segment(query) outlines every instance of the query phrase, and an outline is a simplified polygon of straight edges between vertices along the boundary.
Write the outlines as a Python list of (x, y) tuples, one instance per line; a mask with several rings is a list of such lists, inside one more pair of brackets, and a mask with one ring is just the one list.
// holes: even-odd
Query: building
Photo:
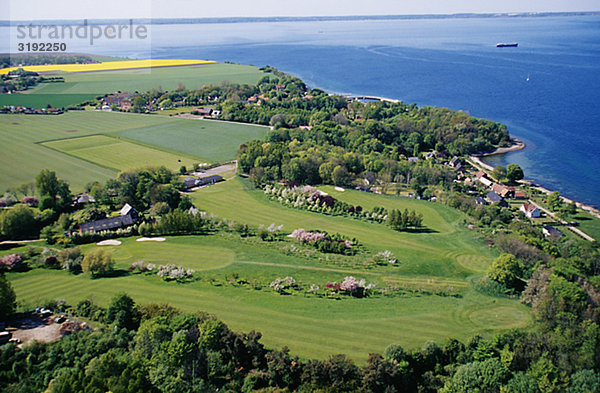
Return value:
[(486, 195), (486, 199), (491, 203), (493, 203), (500, 202), (503, 198), (499, 195), (493, 191), (491, 191)]
[(192, 112), (197, 112), (198, 115), (205, 116), (211, 116), (213, 110), (214, 109), (201, 107), (202, 108), (197, 108)]
[(485, 187), (489, 187), (493, 184), (492, 181), (485, 177), (482, 177), (478, 179), (480, 183), (484, 185)]
[(457, 156), (455, 156), (449, 161), (448, 166), (457, 169), (463, 166), (460, 160)]
[(102, 107), (106, 106), (110, 107), (114, 106), (123, 110), (127, 110), (131, 107), (132, 99), (132, 94), (128, 92), (119, 92), (114, 94), (110, 94), (106, 96), (102, 99)]
[(193, 188), (196, 184), (197, 179), (193, 177), (187, 176), (184, 178), (183, 184), (184, 182), (184, 188), (187, 189)]
[(112, 217), (95, 221), (84, 223), (80, 225), (79, 230), (80, 233), (91, 232), (96, 232), (106, 230), (112, 230), (127, 227), (132, 225), (135, 223), (135, 219), (131, 215), (122, 216)]
[(79, 228), (79, 233), (91, 232), (95, 232), (107, 230), (113, 230), (127, 227), (132, 225), (138, 220), (138, 212), (130, 205), (126, 203), (120, 211), (120, 216), (112, 217), (107, 218), (81, 224)]
[(211, 185), (224, 180), (221, 176), (217, 175), (210, 175), (212, 176), (203, 177), (196, 180), (196, 186), (200, 186)]
[(544, 225), (542, 229), (544, 236), (549, 238), (556, 239), (557, 239), (563, 236), (563, 232), (549, 225)]
[(537, 207), (532, 204), (528, 203), (525, 203), (518, 209), (524, 213), (526, 217), (531, 218), (539, 218), (541, 215), (540, 211)]
[(479, 179), (487, 176), (486, 172), (482, 171), (484, 170), (479, 170), (474, 176), (478, 181)]
[(96, 202), (95, 198), (94, 198), (88, 194), (84, 193), (85, 194), (80, 194), (76, 196), (74, 202), (74, 206), (81, 206), (90, 203), (94, 203)]
[(510, 192), (509, 188), (501, 184), (495, 183), (494, 183), (491, 188), (492, 188), (492, 191), (499, 195), (503, 198), (506, 198), (507, 196)]
[(515, 199), (526, 199), (526, 195), (525, 191), (515, 191)]
[(131, 215), (136, 221), (138, 217), (138, 211), (130, 205), (127, 202), (122, 208), (120, 211), (120, 215), (123, 216)]
[(478, 205), (487, 205), (487, 201), (483, 198), (482, 197), (478, 197), (475, 199), (475, 203)]

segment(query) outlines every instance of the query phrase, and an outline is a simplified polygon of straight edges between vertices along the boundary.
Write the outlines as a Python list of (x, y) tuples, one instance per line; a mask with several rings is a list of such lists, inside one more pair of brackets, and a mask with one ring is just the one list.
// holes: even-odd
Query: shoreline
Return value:
[(471, 156), (477, 157), (484, 157), (503, 154), (510, 152), (522, 150), (526, 148), (526, 144), (522, 141), (512, 136), (510, 140), (512, 145), (505, 147), (500, 147), (488, 152), (476, 153)]
[[(469, 155), (468, 158), (477, 168), (489, 171), (493, 171), (493, 167), (482, 160), (483, 157), (507, 153), (507, 152), (520, 150), (526, 147), (524, 143), (513, 138), (515, 140), (521, 143), (510, 147), (496, 149), (492, 152), (473, 155)], [(600, 219), (600, 210), (593, 206), (585, 204), (561, 195), (562, 200), (567, 203), (574, 203), (579, 208), (599, 219)], [(532, 180), (519, 180), (518, 183), (525, 184), (529, 184), (531, 188), (538, 190), (546, 195), (550, 195), (553, 191), (539, 184)]]

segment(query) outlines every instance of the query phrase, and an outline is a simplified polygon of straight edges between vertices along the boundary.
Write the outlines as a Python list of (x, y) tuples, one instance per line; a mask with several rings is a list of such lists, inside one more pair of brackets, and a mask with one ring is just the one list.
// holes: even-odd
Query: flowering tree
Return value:
[(297, 287), (297, 283), (295, 279), (293, 277), (287, 276), (289, 277), (282, 278), (278, 278), (272, 282), (271, 281), (270, 287), (277, 292), (281, 294), (286, 292), (286, 290), (290, 289), (295, 288)]
[(165, 265), (159, 265), (157, 275), (167, 281), (175, 280), (178, 281), (182, 281), (188, 278), (192, 277), (195, 271), (192, 269), (187, 269), (183, 266), (177, 266), (173, 264), (169, 264)]

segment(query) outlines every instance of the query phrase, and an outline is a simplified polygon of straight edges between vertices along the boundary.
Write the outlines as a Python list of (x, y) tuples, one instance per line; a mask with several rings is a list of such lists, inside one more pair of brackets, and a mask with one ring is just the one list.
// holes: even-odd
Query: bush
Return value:
[(81, 270), (81, 264), (84, 258), (84, 257), (79, 248), (75, 247), (76, 248), (67, 248), (59, 252), (58, 257), (59, 262), (62, 269), (70, 271), (72, 273), (79, 273)]
[(18, 254), (10, 254), (0, 258), (0, 272), (5, 271), (17, 271), (21, 270), (24, 266), (23, 262), (23, 258)]
[(114, 261), (110, 252), (102, 249), (95, 249), (86, 255), (83, 259), (81, 265), (82, 271), (85, 273), (91, 273), (92, 278), (106, 276), (111, 275), (114, 271)]

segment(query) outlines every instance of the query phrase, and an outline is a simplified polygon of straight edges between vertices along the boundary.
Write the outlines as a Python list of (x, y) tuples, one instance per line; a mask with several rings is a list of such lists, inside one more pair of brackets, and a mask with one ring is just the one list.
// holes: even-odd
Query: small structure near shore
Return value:
[(541, 217), (541, 215), (540, 210), (534, 205), (529, 203), (525, 203), (518, 209), (524, 213), (526, 217), (531, 218), (537, 218)]

